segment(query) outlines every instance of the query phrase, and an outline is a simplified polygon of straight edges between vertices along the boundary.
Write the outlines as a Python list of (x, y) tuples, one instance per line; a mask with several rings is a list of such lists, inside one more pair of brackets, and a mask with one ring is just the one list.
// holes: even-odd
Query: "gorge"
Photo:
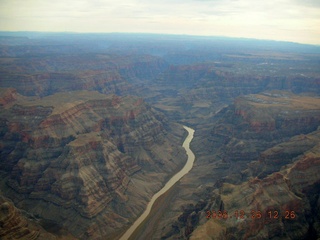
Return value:
[[(187, 136), (184, 125), (195, 130), (190, 147), (196, 156), (192, 169), (156, 200), (149, 216), (132, 236), (142, 239), (317, 239), (320, 235), (319, 165), (320, 87), (320, 48), (316, 46), (269, 41), (168, 35), (119, 34), (73, 34), (63, 33), (49, 34), (0, 32), (0, 239), (119, 239), (145, 210), (147, 204), (184, 165), (188, 157), (182, 145)], [(253, 211), (294, 211), (296, 218), (287, 220), (284, 215), (275, 220), (264, 214), (263, 218), (253, 220), (249, 214)], [(207, 211), (225, 211), (233, 215), (237, 210), (246, 212), (246, 219), (229, 219), (207, 218)]]
[(162, 189), (153, 196), (147, 206), (145, 211), (143, 213), (133, 224), (125, 233), (120, 239), (121, 240), (129, 239), (130, 237), (139, 226), (147, 219), (156, 200), (162, 195), (166, 192), (185, 175), (191, 170), (195, 159), (195, 157), (193, 153), (190, 148), (190, 142), (192, 141), (194, 133), (194, 130), (188, 127), (184, 126), (187, 132), (188, 130), (188, 135), (185, 140), (183, 144), (183, 148), (184, 148), (188, 156), (187, 162), (186, 163), (182, 169), (177, 173), (166, 183)]

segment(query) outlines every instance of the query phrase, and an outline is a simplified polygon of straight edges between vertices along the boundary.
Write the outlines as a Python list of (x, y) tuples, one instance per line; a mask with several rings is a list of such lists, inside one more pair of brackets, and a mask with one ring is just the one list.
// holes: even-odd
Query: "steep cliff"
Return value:
[(320, 122), (320, 105), (319, 98), (300, 95), (295, 95), (291, 93), (278, 91), (243, 96), (235, 99), (234, 104), (220, 111), (212, 120), (213, 127), (208, 131), (210, 124), (205, 125), (203, 130), (199, 130), (194, 142), (198, 156), (205, 158), (208, 156), (208, 150), (213, 149), (220, 149), (214, 152), (217, 158), (228, 164), (233, 161), (247, 161), (257, 159), (260, 153), (270, 147), (297, 134), (308, 133), (317, 129)]
[[(27, 36), (22, 38), (10, 37), (0, 38), (0, 86), (11, 89), (0, 89), (0, 182), (2, 192), (13, 200), (17, 209), (23, 209), (42, 221), (45, 229), (66, 229), (78, 238), (87, 239), (116, 239), (143, 210), (146, 203), (185, 159), (184, 153), (179, 145), (184, 130), (168, 121), (164, 116), (137, 97), (106, 96), (101, 94), (138, 95), (166, 114), (174, 122), (184, 122), (196, 129), (195, 138), (191, 145), (197, 156), (194, 169), (171, 190), (169, 201), (157, 211), (162, 220), (155, 223), (154, 238), (188, 238), (197, 230), (197, 226), (207, 222), (205, 215), (208, 209), (222, 209), (224, 204), (233, 204), (227, 196), (238, 195), (248, 199), (253, 196), (238, 192), (252, 187), (266, 189), (274, 194), (275, 188), (263, 184), (272, 182), (279, 185), (291, 196), (293, 191), (290, 184), (282, 181), (280, 176), (293, 182), (293, 177), (287, 172), (282, 171), (319, 143), (317, 133), (308, 135), (319, 127), (319, 98), (314, 96), (320, 93), (319, 51), (317, 47), (290, 44), (265, 42), (204, 39), (182, 36), (114, 34), (76, 34), (6, 33)], [(312, 213), (318, 212), (316, 189), (308, 179), (299, 183), (310, 198), (309, 220), (316, 221)], [(297, 236), (307, 236), (317, 230), (317, 224), (303, 222), (297, 224)], [(218, 222), (207, 221), (217, 227), (208, 229), (210, 237), (223, 228), (231, 231), (236, 228), (227, 228)], [(274, 231), (282, 236), (284, 226), (275, 224), (268, 234)], [(307, 92), (305, 96), (295, 96), (287, 92), (269, 92), (275, 89), (287, 90), (297, 94)], [(255, 192), (258, 202), (268, 201), (268, 196)], [(283, 207), (286, 200), (279, 199), (279, 206)], [(296, 198), (287, 198), (302, 206)], [(303, 179), (303, 171), (296, 175)], [(261, 222), (253, 227), (261, 229)], [(243, 226), (243, 231), (253, 232)], [(307, 159), (301, 166), (309, 164)]]
[(262, 59), (258, 60), (255, 64), (250, 63), (249, 59), (239, 61), (239, 58), (220, 62), (205, 62), (196, 64), (171, 66), (156, 78), (152, 85), (147, 87), (151, 90), (140, 93), (158, 108), (164, 111), (170, 118), (175, 120), (179, 119), (194, 125), (200, 125), (207, 124), (211, 121), (210, 118), (214, 116), (216, 112), (226, 105), (233, 103), (234, 99), (242, 95), (257, 94), (264, 91), (279, 90), (284, 90), (296, 93), (308, 92), (310, 93), (319, 94), (319, 74), (308, 73), (303, 70), (291, 72), (287, 67), (293, 63), (290, 62), (279, 64), (274, 63), (270, 64), (261, 64)]
[[(319, 98), (279, 91), (273, 91), (260, 94), (242, 96), (236, 99), (234, 104), (223, 109), (213, 118), (211, 123), (203, 126), (196, 131), (195, 138), (191, 145), (197, 157), (194, 168), (188, 176), (180, 181), (178, 196), (173, 202), (168, 214), (164, 214), (155, 233), (157, 237), (169, 239), (183, 238), (198, 239), (208, 239), (212, 238), (223, 239), (277, 239), (278, 237), (286, 239), (304, 239), (319, 234), (318, 200), (319, 196), (320, 167), (319, 162), (319, 145), (320, 105)], [(275, 219), (275, 214), (280, 214)]]
[[(5, 240), (14, 239), (24, 239), (31, 240), (35, 239), (44, 240), (44, 239), (53, 240), (58, 239), (58, 236), (52, 234), (44, 230), (37, 221), (29, 216), (24, 216), (20, 210), (15, 207), (13, 203), (9, 200), (0, 195), (0, 238)], [(69, 235), (70, 239), (73, 238)]]
[[(268, 150), (269, 153), (277, 148), (283, 152), (289, 152), (293, 153), (290, 163), (284, 161), (283, 166), (280, 171), (276, 171), (262, 178), (258, 178), (254, 175), (247, 181), (239, 185), (224, 183), (220, 188), (216, 190), (215, 197), (219, 201), (219, 205), (207, 205), (199, 216), (203, 224), (200, 225), (192, 234), (190, 239), (203, 239), (213, 236), (217, 239), (250, 239), (254, 238), (265, 239), (315, 239), (320, 234), (319, 197), (320, 176), (319, 172), (320, 168), (320, 143), (319, 134), (319, 130), (304, 137), (312, 139), (317, 143), (305, 147), (305, 149), (299, 152), (298, 157), (295, 157), (297, 150), (293, 149), (299, 140), (295, 138), (285, 143)], [(304, 146), (305, 138), (300, 138), (300, 146)], [(265, 159), (268, 152), (264, 152)], [(223, 213), (219, 215), (219, 210)]]
[(8, 91), (2, 90), (5, 94), (4, 99), (10, 99), (11, 104), (6, 103), (1, 106), (1, 169), (5, 171), (3, 180), (7, 186), (4, 193), (16, 202), (17, 206), (44, 219), (53, 221), (65, 228), (77, 237), (83, 238), (102, 239), (112, 234), (116, 234), (137, 216), (143, 210), (146, 203), (157, 190), (161, 188), (163, 182), (181, 166), (186, 158), (180, 143), (183, 132), (182, 128), (171, 124), (159, 113), (154, 110), (138, 97), (123, 97), (103, 95), (97, 92), (79, 91), (64, 93), (59, 93), (38, 99), (31, 97), (8, 98)]
[(156, 57), (144, 55), (140, 56), (136, 55), (123, 56), (115, 54), (92, 54), (94, 53), (81, 54), (74, 51), (72, 54), (68, 53), (57, 55), (53, 54), (44, 56), (40, 55), (20, 57), (14, 58), (10, 61), (0, 59), (0, 70), (1, 76), (0, 87), (6, 88), (13, 87), (21, 94), (31, 96), (45, 96), (59, 92), (63, 92), (79, 90), (92, 90), (107, 94), (127, 95), (139, 92), (130, 84), (134, 81), (149, 80), (153, 78), (169, 66), (161, 59)]

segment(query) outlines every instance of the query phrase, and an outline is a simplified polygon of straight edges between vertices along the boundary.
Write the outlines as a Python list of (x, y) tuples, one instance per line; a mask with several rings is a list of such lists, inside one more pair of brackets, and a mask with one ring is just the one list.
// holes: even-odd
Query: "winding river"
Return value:
[(127, 240), (145, 219), (146, 219), (150, 212), (155, 201), (163, 194), (167, 191), (186, 174), (192, 169), (195, 158), (195, 154), (191, 151), (190, 146), (190, 142), (192, 141), (194, 134), (194, 130), (191, 128), (184, 126), (184, 128), (188, 131), (188, 135), (185, 140), (182, 146), (186, 151), (188, 158), (186, 163), (184, 167), (169, 180), (162, 189), (155, 194), (152, 198), (148, 204), (146, 209), (143, 213), (124, 234), (120, 239), (121, 240)]

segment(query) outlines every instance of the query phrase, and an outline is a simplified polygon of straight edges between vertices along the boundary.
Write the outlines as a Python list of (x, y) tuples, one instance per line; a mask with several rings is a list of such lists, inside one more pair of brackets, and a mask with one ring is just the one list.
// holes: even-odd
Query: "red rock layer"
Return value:
[(1, 96), (0, 101), (0, 105), (4, 106), (4, 107), (8, 104), (9, 104), (15, 101), (16, 99), (17, 101), (17, 93), (16, 89), (10, 88), (8, 89), (0, 89), (0, 90), (2, 93), (0, 94)]
[[(181, 164), (184, 158), (183, 152), (177, 139), (165, 129), (164, 124), (168, 124), (162, 115), (146, 105), (142, 99), (135, 97), (106, 96), (97, 92), (81, 91), (69, 93), (61, 93), (35, 100), (31, 98), (17, 101), (15, 105), (2, 111), (0, 117), (1, 121), (1, 144), (3, 148), (1, 165), (9, 176), (6, 182), (8, 195), (13, 199), (24, 199), (18, 203), (26, 209), (44, 218), (58, 222), (78, 237), (91, 236), (98, 239), (114, 232), (141, 212), (146, 202), (155, 191), (161, 186), (161, 182)], [(142, 169), (143, 171), (136, 181), (131, 181), (133, 175)], [(142, 186), (144, 181), (149, 181), (153, 177), (155, 181), (146, 186)], [(77, 227), (80, 223), (81, 228)]]
[(4, 240), (15, 239), (27, 240), (44, 239), (50, 240), (53, 239), (57, 239), (55, 236), (45, 231), (38, 225), (34, 222), (32, 222), (24, 217), (21, 213), (13, 204), (13, 203), (1, 196), (0, 197), (0, 238)]
[[(319, 202), (312, 200), (316, 199), (319, 193), (320, 175), (320, 156), (319, 131), (301, 137), (296, 137), (286, 142), (272, 148), (263, 154), (265, 161), (272, 160), (276, 148), (278, 153), (285, 153), (287, 154), (277, 156), (293, 157), (290, 162), (284, 161), (281, 169), (278, 173), (275, 169), (279, 169), (276, 164), (274, 167), (275, 172), (262, 178), (253, 178), (239, 185), (224, 183), (218, 192), (221, 197), (220, 208), (216, 205), (206, 210), (225, 211), (228, 213), (228, 217), (224, 218), (212, 217), (194, 231), (190, 239), (202, 239), (208, 237), (213, 237), (216, 239), (279, 239), (277, 238), (299, 239), (310, 238), (310, 227), (316, 232), (320, 232), (318, 227), (320, 220), (316, 210), (319, 209)], [(303, 148), (297, 149), (291, 148), (299, 142), (302, 146), (306, 138), (311, 138), (315, 141)], [(244, 212), (240, 218), (240, 211)], [(267, 164), (261, 161), (260, 164)], [(297, 153), (299, 156), (295, 157)]]
[(18, 58), (9, 63), (1, 69), (1, 73), (2, 77), (0, 87), (15, 87), (20, 94), (31, 96), (45, 96), (59, 92), (63, 92), (81, 90), (94, 90), (102, 93), (124, 95), (137, 92), (129, 82), (133, 79), (149, 79), (154, 77), (166, 67), (165, 62), (157, 57), (147, 56), (141, 56), (138, 58), (135, 56), (126, 56), (103, 54), (70, 54), (57, 56), (31, 58)]

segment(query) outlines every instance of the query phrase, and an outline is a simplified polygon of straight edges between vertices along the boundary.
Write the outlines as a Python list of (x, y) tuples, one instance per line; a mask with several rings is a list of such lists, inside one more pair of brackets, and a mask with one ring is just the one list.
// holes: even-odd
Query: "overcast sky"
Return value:
[(128, 32), (161, 33), (216, 36), (225, 36), (280, 40), (316, 44), (320, 45), (320, 0), (187, 0), (0, 0), (0, 31), (51, 31), (86, 32)]

